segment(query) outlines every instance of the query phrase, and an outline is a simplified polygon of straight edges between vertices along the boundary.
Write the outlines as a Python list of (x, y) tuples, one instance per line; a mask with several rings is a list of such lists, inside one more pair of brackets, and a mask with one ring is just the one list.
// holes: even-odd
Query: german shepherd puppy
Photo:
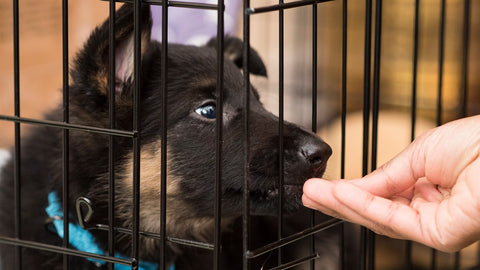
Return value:
[[(215, 166), (216, 73), (216, 43), (213, 41), (202, 47), (171, 44), (168, 48), (168, 159), (166, 236), (191, 240), (212, 242), (214, 223), (213, 219)], [(63, 234), (63, 213), (61, 199), (63, 178), (62, 129), (42, 126), (32, 128), (21, 144), (21, 239), (61, 247)], [(242, 254), (241, 229), (236, 221), (242, 214), (243, 175), (244, 79), (241, 70), (243, 49), (241, 40), (226, 37), (225, 42), (224, 89), (223, 120), (224, 126), (222, 204), (222, 226), (224, 233), (221, 256), (223, 269), (241, 269)], [(69, 234), (71, 248), (105, 255), (108, 249), (107, 232), (103, 230), (86, 230), (79, 227), (77, 212), (85, 213), (85, 205), (94, 209), (87, 225), (108, 224), (108, 197), (109, 175), (108, 156), (109, 136), (72, 129), (69, 134)], [(141, 146), (139, 228), (141, 232), (160, 233), (160, 172), (162, 91), (161, 86), (161, 43), (150, 40), (151, 22), (150, 9), (146, 5), (141, 8), (142, 67), (140, 93), (140, 138)], [(71, 70), (70, 99), (70, 123), (106, 128), (109, 122), (108, 97), (108, 85), (109, 20), (95, 29), (77, 57)], [(260, 102), (258, 92), (250, 86), (250, 157), (248, 164), (250, 179), (250, 203), (252, 216), (271, 216), (277, 213), (279, 188), (276, 182), (280, 174), (278, 166), (278, 118), (266, 111)], [(322, 176), (332, 149), (318, 137), (293, 124), (284, 122), (284, 211), (290, 213), (296, 212), (301, 206), (302, 185), (307, 178)], [(121, 130), (133, 130), (133, 6), (125, 3), (116, 13), (115, 55), (116, 127)], [(131, 138), (115, 137), (115, 225), (132, 230), (133, 159)], [(212, 251), (187, 247), (167, 241), (166, 254), (167, 266), (177, 269), (212, 269)], [(4, 166), (0, 179), (0, 237), (14, 237), (13, 160)], [(22, 269), (62, 269), (62, 255), (36, 249), (22, 248)], [(157, 269), (160, 258), (160, 240), (141, 235), (139, 245), (140, 269)], [(128, 258), (131, 253), (131, 234), (117, 230), (115, 252), (120, 257)], [(70, 256), (70, 269), (105, 269), (108, 265), (101, 261)], [(0, 244), (1, 270), (13, 270), (15, 263), (12, 245)], [(267, 235), (275, 235), (276, 228), (253, 219), (252, 243)], [(255, 74), (266, 76), (266, 69), (257, 53), (252, 50), (250, 71)], [(48, 120), (61, 121), (61, 108), (47, 115)], [(76, 207), (79, 198), (83, 198), (79, 212)], [(260, 268), (264, 259), (255, 267)]]

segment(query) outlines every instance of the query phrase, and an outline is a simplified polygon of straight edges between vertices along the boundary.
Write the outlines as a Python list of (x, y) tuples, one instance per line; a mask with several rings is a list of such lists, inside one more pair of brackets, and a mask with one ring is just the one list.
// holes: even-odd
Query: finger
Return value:
[(333, 184), (333, 196), (336, 200), (338, 206), (335, 210), (341, 215), (350, 221), (367, 227), (378, 233), (386, 235), (394, 238), (409, 239), (425, 243), (428, 239), (423, 238), (418, 212), (406, 204), (376, 196), (364, 191), (358, 187), (347, 182), (337, 182)]
[(444, 196), (440, 192), (437, 187), (438, 186), (433, 184), (425, 178), (420, 178), (415, 185), (415, 192), (414, 196), (423, 198), (425, 201), (430, 202), (438, 202), (444, 199)]
[[(339, 181), (331, 182), (320, 180), (310, 181), (304, 189), (303, 201), (306, 206), (319, 210), (329, 215), (367, 227), (377, 233), (396, 238), (413, 240), (446, 252), (454, 252), (479, 238), (478, 225), (473, 229), (467, 226), (472, 222), (460, 222), (462, 227), (462, 235), (467, 235), (468, 237), (459, 238), (458, 221), (462, 220), (462, 211), (453, 211), (461, 216), (453, 214), (455, 222), (441, 222), (456, 225), (438, 228), (436, 223), (439, 203), (429, 202), (422, 198), (416, 198), (412, 208), (403, 198), (395, 198), (391, 200), (372, 195), (347, 181)], [(327, 191), (324, 195), (319, 197), (314, 193), (319, 190)], [(452, 219), (451, 213), (443, 212), (450, 215), (439, 219), (443, 220)]]
[(338, 206), (336, 199), (332, 196), (333, 192), (331, 182), (325, 180), (317, 179), (311, 179), (306, 181), (303, 187), (303, 192), (302, 201), (304, 206), (321, 211), (326, 214), (336, 217), (339, 217), (335, 210)]
[(311, 198), (304, 194), (303, 196), (302, 194), (302, 202), (304, 206), (321, 212), (327, 215), (337, 218), (342, 219), (346, 219), (338, 213), (332, 209), (325, 207), (321, 204), (317, 203), (316, 201), (311, 199)]
[[(437, 220), (443, 218), (437, 216), (439, 204), (441, 203), (429, 202), (421, 198), (416, 199), (417, 206), (413, 207), (370, 194), (347, 182), (338, 182), (333, 189), (334, 195), (343, 207), (337, 209), (340, 215), (344, 215), (347, 220), (367, 227), (380, 234), (395, 238), (412, 240), (446, 252), (452, 252), (466, 246), (466, 244), (473, 242), (472, 237), (469, 237), (470, 241), (456, 239), (451, 235), (447, 235), (443, 232), (446, 228), (438, 228)], [(358, 196), (346, 196), (343, 194), (351, 194), (353, 193)], [(446, 217), (442, 219), (446, 221)], [(447, 222), (440, 222), (444, 224)]]
[(323, 212), (323, 213), (333, 217), (345, 220), (350, 221), (341, 210), (345, 210), (345, 207), (341, 205), (338, 201), (333, 195), (333, 186), (334, 181), (328, 181), (320, 179), (311, 179), (306, 181), (303, 188), (303, 192), (302, 201), (305, 207), (317, 210)]
[[(310, 208), (316, 209), (328, 215), (339, 218), (368, 227), (374, 231), (381, 234), (387, 235), (391, 237), (402, 238), (401, 235), (388, 228), (388, 225), (382, 222), (364, 216), (364, 209), (360, 210), (350, 207), (349, 203), (345, 203), (343, 199), (344, 197), (357, 198), (353, 204), (361, 205), (369, 205), (370, 199), (365, 196), (357, 196), (361, 193), (366, 193), (358, 188), (348, 183), (343, 184), (342, 181), (328, 181), (317, 179), (311, 179), (306, 182), (304, 186), (304, 194), (302, 198), (304, 205)], [(402, 202), (394, 202), (400, 205), (406, 205)], [(342, 188), (347, 185), (355, 188)], [(373, 209), (369, 209), (369, 211), (374, 211)], [(369, 197), (373, 197), (371, 194)]]

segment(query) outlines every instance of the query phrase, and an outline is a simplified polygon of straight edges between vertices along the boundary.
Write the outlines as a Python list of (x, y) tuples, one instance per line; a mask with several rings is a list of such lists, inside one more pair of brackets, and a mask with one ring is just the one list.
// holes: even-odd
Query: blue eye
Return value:
[(215, 119), (216, 117), (216, 105), (212, 103), (208, 103), (204, 105), (203, 105), (196, 109), (195, 108), (195, 113), (197, 113), (199, 115), (208, 119)]

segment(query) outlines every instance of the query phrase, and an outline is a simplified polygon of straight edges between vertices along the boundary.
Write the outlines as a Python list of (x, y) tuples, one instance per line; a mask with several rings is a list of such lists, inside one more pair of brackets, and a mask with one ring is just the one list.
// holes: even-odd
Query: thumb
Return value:
[(414, 185), (416, 181), (425, 175), (424, 170), (424, 153), (421, 142), (412, 144), (388, 162), (383, 165), (373, 172), (361, 178), (348, 181), (351, 183), (373, 195), (388, 198), (408, 190)]

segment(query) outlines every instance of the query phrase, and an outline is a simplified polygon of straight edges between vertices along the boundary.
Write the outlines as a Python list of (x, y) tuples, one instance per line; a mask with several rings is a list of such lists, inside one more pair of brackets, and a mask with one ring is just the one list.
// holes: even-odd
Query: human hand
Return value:
[(443, 251), (456, 251), (480, 239), (480, 115), (451, 122), (428, 132), (415, 140), (411, 145), (393, 159), (370, 174), (360, 179), (328, 181), (320, 179), (311, 179), (304, 183), (302, 200), (305, 206), (319, 210), (329, 215), (368, 227), (377, 233), (396, 238), (413, 240)]

